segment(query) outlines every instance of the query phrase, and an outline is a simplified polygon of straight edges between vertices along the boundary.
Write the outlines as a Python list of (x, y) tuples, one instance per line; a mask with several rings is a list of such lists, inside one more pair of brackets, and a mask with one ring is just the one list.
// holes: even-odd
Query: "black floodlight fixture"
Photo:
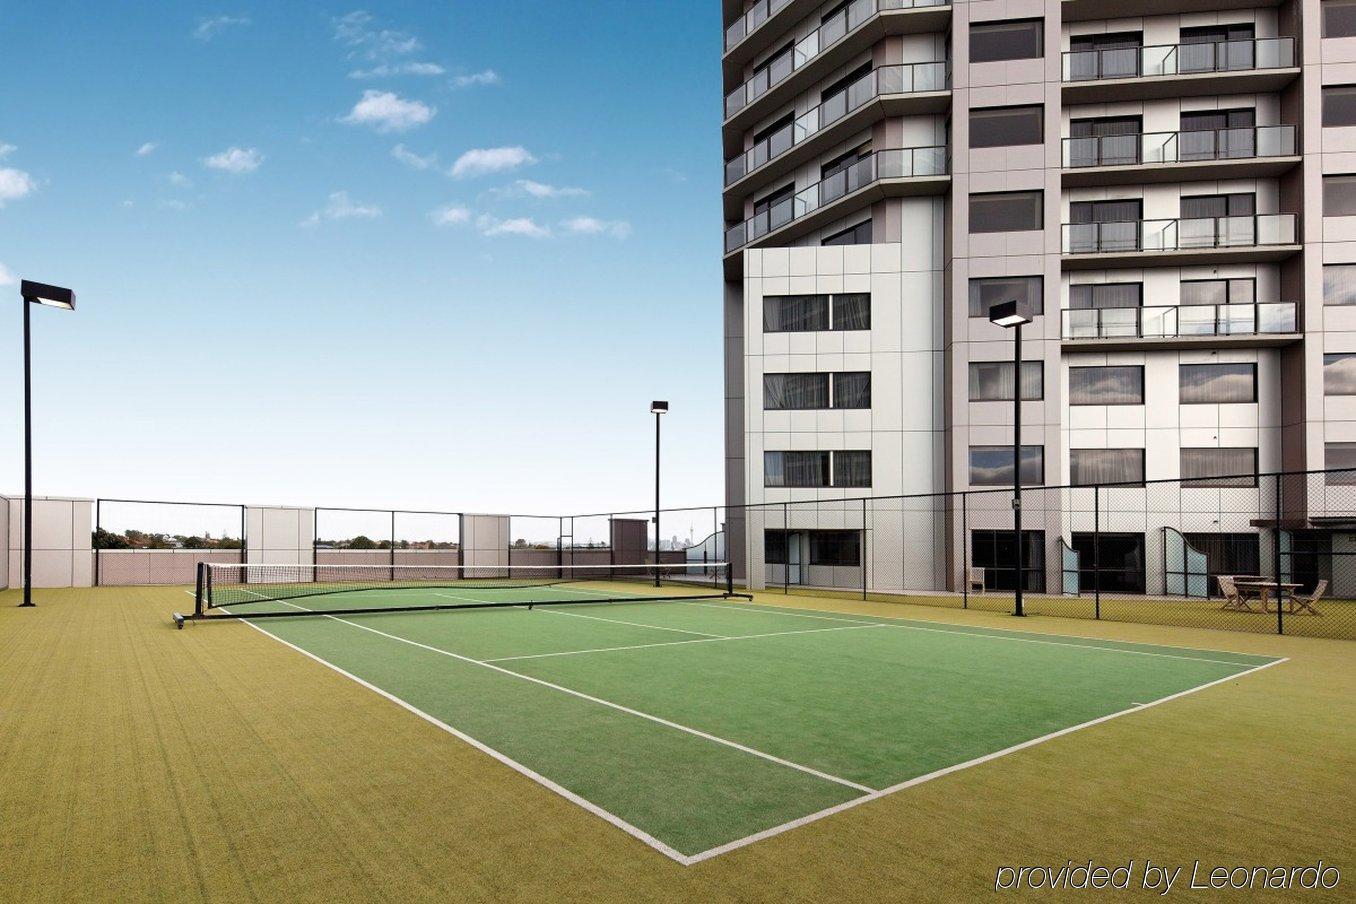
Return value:
[(989, 317), (991, 322), (1001, 327), (1008, 328), (1033, 322), (1033, 315), (1029, 306), (1015, 299), (993, 305), (990, 310)]

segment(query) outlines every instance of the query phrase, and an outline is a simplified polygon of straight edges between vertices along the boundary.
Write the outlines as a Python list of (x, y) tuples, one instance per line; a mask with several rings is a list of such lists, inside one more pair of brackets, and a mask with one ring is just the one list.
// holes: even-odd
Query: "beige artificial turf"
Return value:
[[(1047, 618), (1014, 619), (991, 613), (770, 594), (759, 602), (1288, 657), (1290, 662), (936, 780), (690, 867), (680, 866), (446, 733), (243, 624), (198, 625), (176, 632), (167, 615), (188, 600), (178, 587), (39, 591), (37, 610), (16, 610), (17, 592), (0, 592), (0, 901), (737, 900), (970, 900), (990, 897), (997, 866), (1095, 861), (1112, 865), (1147, 858), (1175, 865), (1335, 864), (1344, 878), (1335, 892), (1267, 893), (1266, 900), (1350, 900), (1356, 873), (1356, 642)], [(1075, 892), (1096, 900), (1148, 900), (1151, 893)], [(1200, 895), (1235, 901), (1233, 892)]]

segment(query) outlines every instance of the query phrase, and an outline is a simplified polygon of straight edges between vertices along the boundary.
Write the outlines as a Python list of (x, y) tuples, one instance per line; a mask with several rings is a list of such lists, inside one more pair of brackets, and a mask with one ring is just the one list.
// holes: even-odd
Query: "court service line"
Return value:
[(1006, 641), (1039, 644), (1081, 649), (1236, 666), (1248, 666), (1246, 662), (1127, 649), (1090, 644), (1014, 636), (1010, 633), (998, 634), (928, 627), (911, 624), (902, 624), (894, 621), (878, 622), (867, 622), (862, 620), (769, 609), (751, 609), (736, 605), (707, 604), (691, 602), (682, 604), (759, 614), (778, 614), (806, 618), (862, 624), (876, 624), (899, 629), (984, 638)]
[(740, 848), (914, 786), (997, 759), (1083, 729), (1169, 702), (1288, 661), (1288, 658), (1281, 658), (1145, 703), (1140, 704), (1034, 738), (997, 751), (937, 770), (770, 828), (687, 857), (688, 866)]
[(721, 635), (672, 627), (645, 624), (573, 612), (568, 612), (543, 607), (533, 611), (555, 615), (582, 618), (641, 628), (649, 628), (697, 636), (709, 639), (728, 639), (729, 635)]
[(750, 635), (714, 636), (692, 640), (662, 642), (623, 646), (531, 654), (482, 660), (490, 663), (577, 655), (684, 645), (777, 637), (871, 628), (889, 626), (870, 624), (768, 633)]
[[(373, 628), (335, 615), (324, 614), (322, 616), (370, 633), (507, 675), (545, 687), (680, 731), (837, 784), (867, 793), (874, 793), (875, 789), (777, 756), (733, 741), (598, 697), (480, 660)], [(310, 611), (296, 604), (282, 601), (286, 605), (304, 611)]]

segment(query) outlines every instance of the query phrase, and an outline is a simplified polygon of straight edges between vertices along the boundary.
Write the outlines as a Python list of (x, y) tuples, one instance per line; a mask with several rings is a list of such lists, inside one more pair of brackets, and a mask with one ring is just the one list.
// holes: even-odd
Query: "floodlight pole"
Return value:
[(1020, 471), (1021, 457), (1022, 396), (1022, 323), (1017, 323), (1015, 327), (1014, 374), (1014, 437), (1013, 441), (1014, 463), (1014, 494), (1013, 499), (1014, 521), (1014, 529), (1016, 544), (1016, 582), (1014, 615), (1018, 617), (1024, 616), (1023, 600), (1023, 557), (1021, 492), (1022, 480)]
[(25, 485), (23, 539), (23, 599), (19, 607), (33, 607), (32, 596), (32, 444), (31, 421), (31, 361), (30, 314), (31, 302), (25, 296), (23, 304), (24, 412), (24, 437)]
[(655, 567), (654, 578), (655, 587), (661, 587), (660, 566), (660, 460), (661, 416), (668, 411), (668, 403), (664, 401), (653, 401), (651, 410), (655, 417), (655, 499), (654, 514), (655, 538), (654, 563)]

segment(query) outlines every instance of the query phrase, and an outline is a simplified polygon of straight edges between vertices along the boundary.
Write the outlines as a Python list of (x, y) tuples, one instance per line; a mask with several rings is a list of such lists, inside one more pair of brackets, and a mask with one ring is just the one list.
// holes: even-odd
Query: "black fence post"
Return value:
[(862, 523), (860, 556), (861, 568), (861, 585), (863, 602), (867, 600), (868, 590), (867, 569), (868, 565), (867, 532), (867, 514), (868, 502), (867, 497), (862, 497)]
[[(100, 586), (100, 562), (101, 558), (99, 546), (96, 543), (92, 543), (94, 560), (93, 565), (93, 583), (95, 587)], [(99, 540), (101, 527), (101, 499), (95, 499), (95, 531), (94, 535), (97, 542), (98, 538)]]
[(783, 525), (783, 543), (785, 551), (784, 562), (783, 566), (784, 572), (784, 595), (789, 595), (790, 544), (789, 529), (789, 505), (785, 501), (783, 504), (784, 520)]
[(1284, 634), (1283, 610), (1284, 606), (1281, 582), (1282, 571), (1281, 566), (1282, 494), (1282, 475), (1278, 473), (1274, 476), (1275, 484), (1275, 527), (1273, 541), (1275, 588), (1275, 600), (1277, 620), (1277, 634)]
[(1095, 618), (1100, 621), (1100, 486), (1094, 485), (1094, 530), (1093, 559), (1094, 584)]
[(968, 609), (968, 589), (970, 584), (969, 563), (968, 510), (967, 504), (968, 494), (961, 491), (962, 532), (961, 536), (962, 558), (963, 609)]
[(393, 510), (390, 514), (390, 544), (389, 561), (390, 581), (394, 582), (396, 578), (396, 514)]

